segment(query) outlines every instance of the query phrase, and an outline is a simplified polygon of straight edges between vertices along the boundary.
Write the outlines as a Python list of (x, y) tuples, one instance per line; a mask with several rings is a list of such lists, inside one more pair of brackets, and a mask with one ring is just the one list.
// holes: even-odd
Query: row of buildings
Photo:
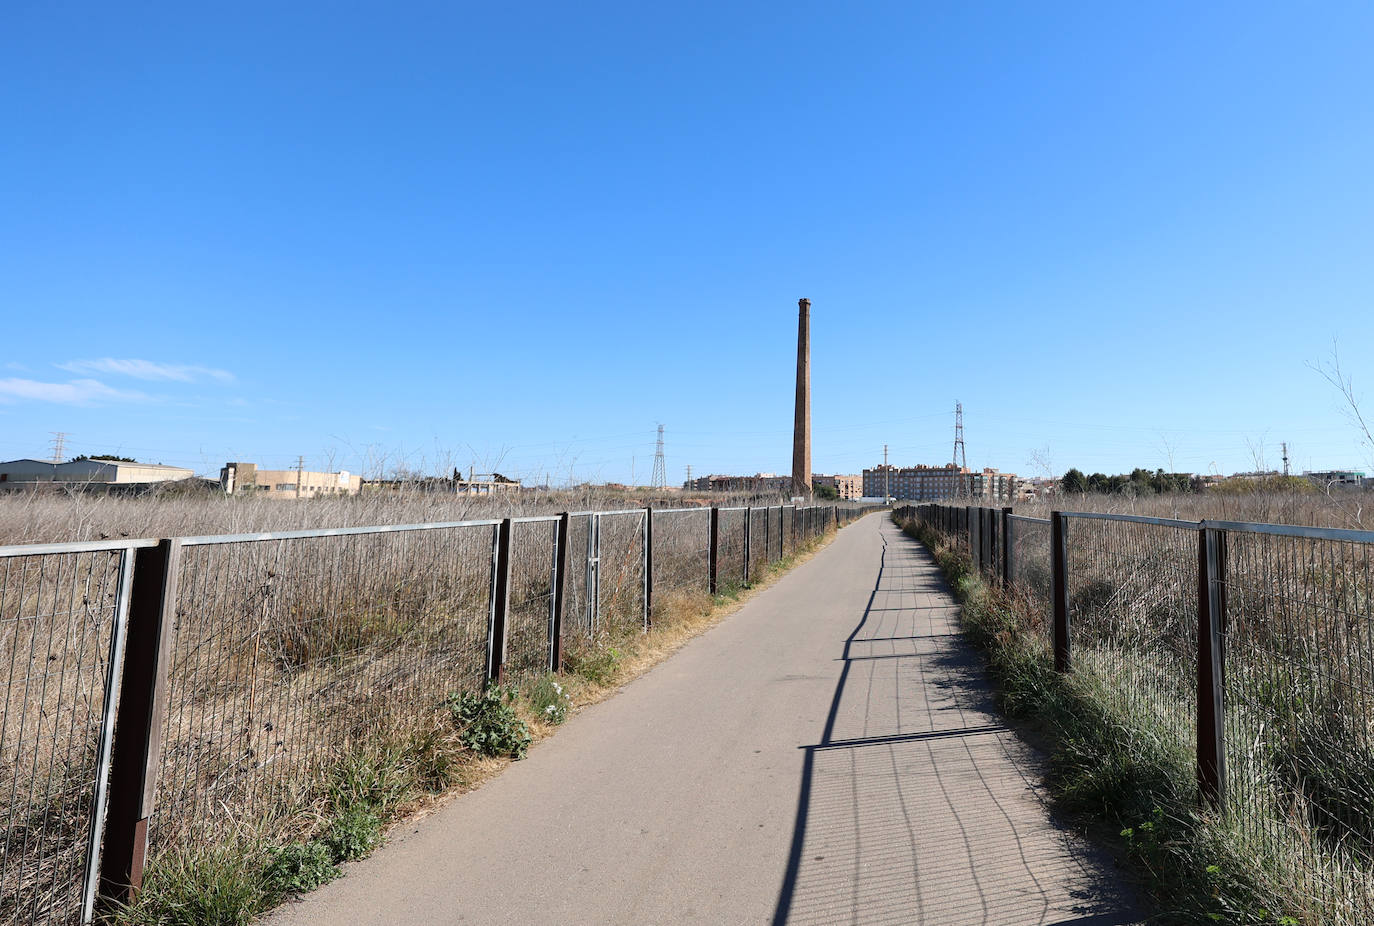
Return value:
[[(684, 483), (683, 488), (688, 491), (732, 493), (750, 493), (762, 495), (790, 495), (792, 491), (792, 476), (772, 473), (757, 473), (753, 475), (726, 475), (714, 474), (700, 477)], [(836, 475), (812, 474), (812, 488), (824, 486), (835, 489), (839, 498), (846, 500), (856, 500), (864, 495), (862, 478), (857, 475)]]
[(903, 501), (928, 501), (961, 497), (990, 500), (1014, 500), (1022, 495), (1022, 484), (1016, 475), (991, 468), (975, 471), (954, 465), (899, 467), (885, 464), (863, 470), (862, 493), (864, 497), (875, 498), (891, 497)]
[(450, 477), (416, 477), (365, 480), (361, 476), (347, 472), (315, 472), (302, 469), (268, 470), (247, 462), (229, 462), (220, 471), (220, 487), (229, 495), (251, 495), (272, 499), (293, 499), (356, 495), (362, 492), (384, 492), (421, 491), (479, 495), (490, 495), (521, 490), (522, 483), (498, 473), (484, 474), (469, 473), (466, 478), (460, 470), (454, 469)]
[[(356, 495), (364, 491), (438, 491), (462, 494), (492, 495), (521, 489), (521, 482), (498, 473), (464, 475), (455, 469), (450, 477), (423, 477), (367, 480), (348, 472), (316, 472), (302, 469), (266, 469), (247, 462), (228, 462), (220, 471), (219, 488), (227, 494), (279, 499), (319, 498)], [(140, 491), (176, 482), (194, 481), (198, 487), (213, 487), (214, 481), (196, 479), (192, 469), (123, 459), (96, 457), (61, 462), (27, 459), (0, 462), (0, 492), (52, 489)]]

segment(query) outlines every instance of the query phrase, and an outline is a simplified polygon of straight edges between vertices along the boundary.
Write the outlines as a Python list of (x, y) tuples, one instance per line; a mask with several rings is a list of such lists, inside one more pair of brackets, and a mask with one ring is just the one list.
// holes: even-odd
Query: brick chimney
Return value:
[(811, 451), (809, 325), (810, 299), (803, 298), (798, 301), (799, 311), (793, 457), (792, 480), (792, 492), (794, 496), (810, 497), (812, 493), (811, 476)]

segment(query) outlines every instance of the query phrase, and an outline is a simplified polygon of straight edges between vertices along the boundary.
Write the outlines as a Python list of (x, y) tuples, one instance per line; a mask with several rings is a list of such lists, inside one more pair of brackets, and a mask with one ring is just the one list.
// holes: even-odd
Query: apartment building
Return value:
[(885, 465), (864, 469), (862, 479), (863, 497), (882, 498), (885, 494), (897, 499), (907, 501), (928, 501), (964, 497), (979, 500), (1010, 500), (1015, 497), (1018, 481), (1016, 474), (1002, 473), (993, 467), (977, 472), (947, 464), (942, 466), (927, 466), (901, 467)]
[(865, 494), (863, 477), (859, 475), (833, 475), (813, 474), (812, 479), (813, 488), (823, 486), (833, 487), (841, 500), (857, 500)]

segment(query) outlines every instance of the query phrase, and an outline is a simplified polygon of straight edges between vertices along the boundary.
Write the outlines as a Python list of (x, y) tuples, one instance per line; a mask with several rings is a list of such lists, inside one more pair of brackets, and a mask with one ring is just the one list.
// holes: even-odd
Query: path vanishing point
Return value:
[(346, 877), (274, 912), (269, 924), (832, 924), (982, 924), (1116, 926), (1144, 920), (1108, 859), (1052, 820), (1036, 783), (1039, 759), (995, 715), (979, 658), (956, 634), (957, 608), (930, 556), (881, 514), (845, 527), (830, 545), (613, 698), (584, 710), (498, 777), (421, 821), (399, 829), (373, 857), (346, 867)]

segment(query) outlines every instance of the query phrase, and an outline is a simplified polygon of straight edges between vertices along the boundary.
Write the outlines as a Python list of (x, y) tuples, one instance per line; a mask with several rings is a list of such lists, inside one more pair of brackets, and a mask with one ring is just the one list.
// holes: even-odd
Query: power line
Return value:
[(67, 432), (49, 432), (54, 435), (51, 442), (52, 448), (52, 462), (59, 463), (63, 462), (65, 447), (65, 441), (68, 436)]

